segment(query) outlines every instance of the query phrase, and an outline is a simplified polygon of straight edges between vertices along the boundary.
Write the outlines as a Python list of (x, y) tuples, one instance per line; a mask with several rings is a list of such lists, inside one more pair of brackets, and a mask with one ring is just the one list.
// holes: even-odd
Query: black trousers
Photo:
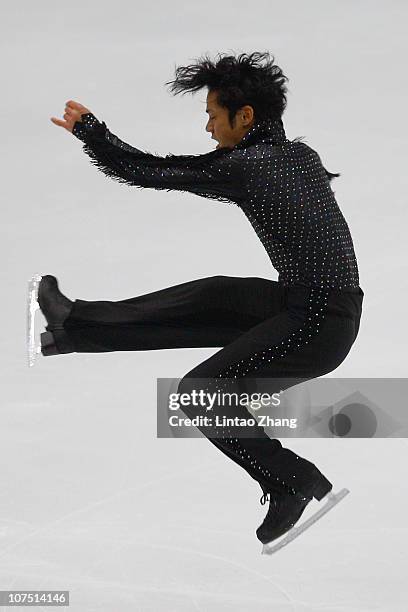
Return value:
[[(196, 347), (224, 347), (183, 376), (179, 385), (178, 392), (189, 392), (196, 387), (196, 379), (209, 381), (206, 389), (226, 389), (223, 380), (240, 385), (242, 381), (266, 378), (275, 380), (275, 391), (279, 392), (300, 382), (321, 376), (332, 371), (341, 364), (349, 352), (358, 334), (364, 293), (360, 287), (346, 290), (311, 288), (299, 283), (286, 288), (281, 282), (255, 277), (212, 276), (186, 282), (128, 299), (116, 301), (96, 301), (76, 300), (64, 327), (77, 352), (136, 351)], [(259, 425), (246, 428), (245, 437), (238, 437), (230, 427), (199, 428), (210, 441), (261, 484), (267, 486), (278, 483), (307, 495), (313, 489), (317, 466), (282, 446), (278, 439), (271, 439)], [(201, 408), (190, 406), (182, 409), (190, 418), (202, 413)], [(245, 407), (237, 404), (234, 409), (235, 414), (244, 418), (250, 416)], [(225, 408), (215, 405), (213, 410), (225, 413)], [(268, 393), (274, 393), (268, 381)]]

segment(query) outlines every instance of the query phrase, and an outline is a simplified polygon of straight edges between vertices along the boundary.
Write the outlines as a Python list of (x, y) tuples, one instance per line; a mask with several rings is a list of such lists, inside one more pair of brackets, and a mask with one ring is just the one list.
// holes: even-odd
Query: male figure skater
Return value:
[[(39, 276), (38, 303), (48, 323), (41, 337), (41, 351), (44, 356), (74, 352), (98, 352), (189, 347), (224, 347), (188, 373), (180, 382), (179, 392), (192, 391), (194, 379), (223, 380), (245, 380), (250, 377), (274, 379), (278, 393), (299, 381), (320, 377), (338, 367), (349, 353), (358, 333), (364, 293), (359, 285), (358, 267), (349, 228), (329, 184), (335, 175), (325, 169), (317, 152), (299, 139), (287, 140), (282, 120), (286, 102), (285, 76), (266, 52), (219, 57), (215, 63), (205, 56), (191, 66), (177, 67), (175, 80), (169, 82), (174, 93), (208, 89), (206, 130), (218, 143), (216, 149), (206, 154), (157, 156), (140, 150), (117, 138), (87, 107), (69, 99), (62, 119), (52, 118), (54, 124), (66, 129), (83, 142), (83, 149), (97, 168), (117, 181), (134, 187), (185, 191), (211, 199), (239, 206), (257, 233), (279, 275), (278, 282), (256, 277), (247, 278), (218, 276), (194, 280), (117, 302), (70, 300), (61, 293), (54, 275)], [(331, 492), (332, 485), (316, 466), (268, 437), (261, 426), (246, 426), (244, 436), (238, 436), (228, 427), (200, 428), (211, 442), (258, 481), (263, 491), (261, 504), (269, 500), (269, 510), (256, 535), (265, 546), (292, 529), (311, 499), (338, 501)], [(239, 404), (234, 409), (235, 416), (249, 417), (245, 408)], [(201, 411), (192, 405), (182, 410), (192, 418)]]

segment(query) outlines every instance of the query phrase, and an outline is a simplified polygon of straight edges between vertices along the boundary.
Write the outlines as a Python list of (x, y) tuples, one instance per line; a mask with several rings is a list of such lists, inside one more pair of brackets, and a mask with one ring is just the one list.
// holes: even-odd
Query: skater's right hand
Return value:
[(56, 125), (62, 127), (66, 129), (72, 133), (74, 125), (76, 121), (81, 121), (81, 115), (83, 114), (93, 112), (81, 104), (72, 100), (68, 100), (70, 101), (66, 102), (65, 112), (63, 116), (65, 120), (58, 119), (54, 117), (51, 117), (51, 121)]

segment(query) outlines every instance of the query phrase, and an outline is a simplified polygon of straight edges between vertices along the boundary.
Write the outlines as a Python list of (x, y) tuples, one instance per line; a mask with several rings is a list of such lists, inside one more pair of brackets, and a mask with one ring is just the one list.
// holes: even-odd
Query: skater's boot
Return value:
[(291, 487), (279, 485), (278, 483), (270, 485), (263, 481), (259, 481), (264, 494), (260, 499), (262, 506), (268, 501), (270, 502), (267, 514), (263, 522), (256, 531), (257, 538), (264, 544), (271, 542), (284, 534), (292, 528), (298, 521), (302, 515), (308, 503), (314, 498), (320, 501), (324, 497), (331, 491), (332, 485), (321, 473), (316, 467), (314, 467), (312, 484), (309, 488), (308, 492), (300, 492)]
[(57, 279), (54, 276), (46, 275), (41, 278), (38, 289), (38, 303), (41, 310), (47, 321), (46, 329), (47, 331), (41, 334), (41, 352), (45, 356), (74, 352), (74, 347), (69, 337), (64, 328), (64, 322), (70, 313), (74, 303), (65, 296), (59, 291)]
[[(306, 492), (303, 493), (307, 497), (314, 498), (319, 501), (329, 493), (332, 489), (332, 483), (320, 472), (316, 466), (313, 466), (311, 473), (310, 483), (307, 488)], [(263, 480), (258, 480), (263, 492), (263, 496), (261, 498), (261, 503), (265, 504), (264, 498), (265, 500), (265, 495), (269, 492), (270, 488), (267, 482)]]
[(262, 505), (269, 501), (269, 509), (262, 524), (257, 528), (256, 533), (258, 539), (264, 544), (271, 542), (284, 534), (293, 527), (300, 518), (311, 498), (305, 497), (299, 493), (291, 493), (285, 489), (276, 486), (267, 490), (260, 499)]

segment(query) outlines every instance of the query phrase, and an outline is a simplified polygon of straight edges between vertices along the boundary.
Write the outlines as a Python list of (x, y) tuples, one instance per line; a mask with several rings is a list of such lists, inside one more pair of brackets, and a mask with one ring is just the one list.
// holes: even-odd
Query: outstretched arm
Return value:
[(108, 176), (123, 183), (138, 187), (185, 191), (218, 201), (240, 203), (245, 197), (243, 167), (239, 152), (226, 148), (221, 148), (206, 154), (196, 155), (168, 155), (164, 157), (142, 151), (126, 143), (110, 132), (105, 123), (99, 121), (87, 108), (80, 106), (86, 111), (76, 115), (66, 115), (75, 119), (70, 126), (72, 133), (84, 143), (84, 150), (89, 156), (93, 164)]

